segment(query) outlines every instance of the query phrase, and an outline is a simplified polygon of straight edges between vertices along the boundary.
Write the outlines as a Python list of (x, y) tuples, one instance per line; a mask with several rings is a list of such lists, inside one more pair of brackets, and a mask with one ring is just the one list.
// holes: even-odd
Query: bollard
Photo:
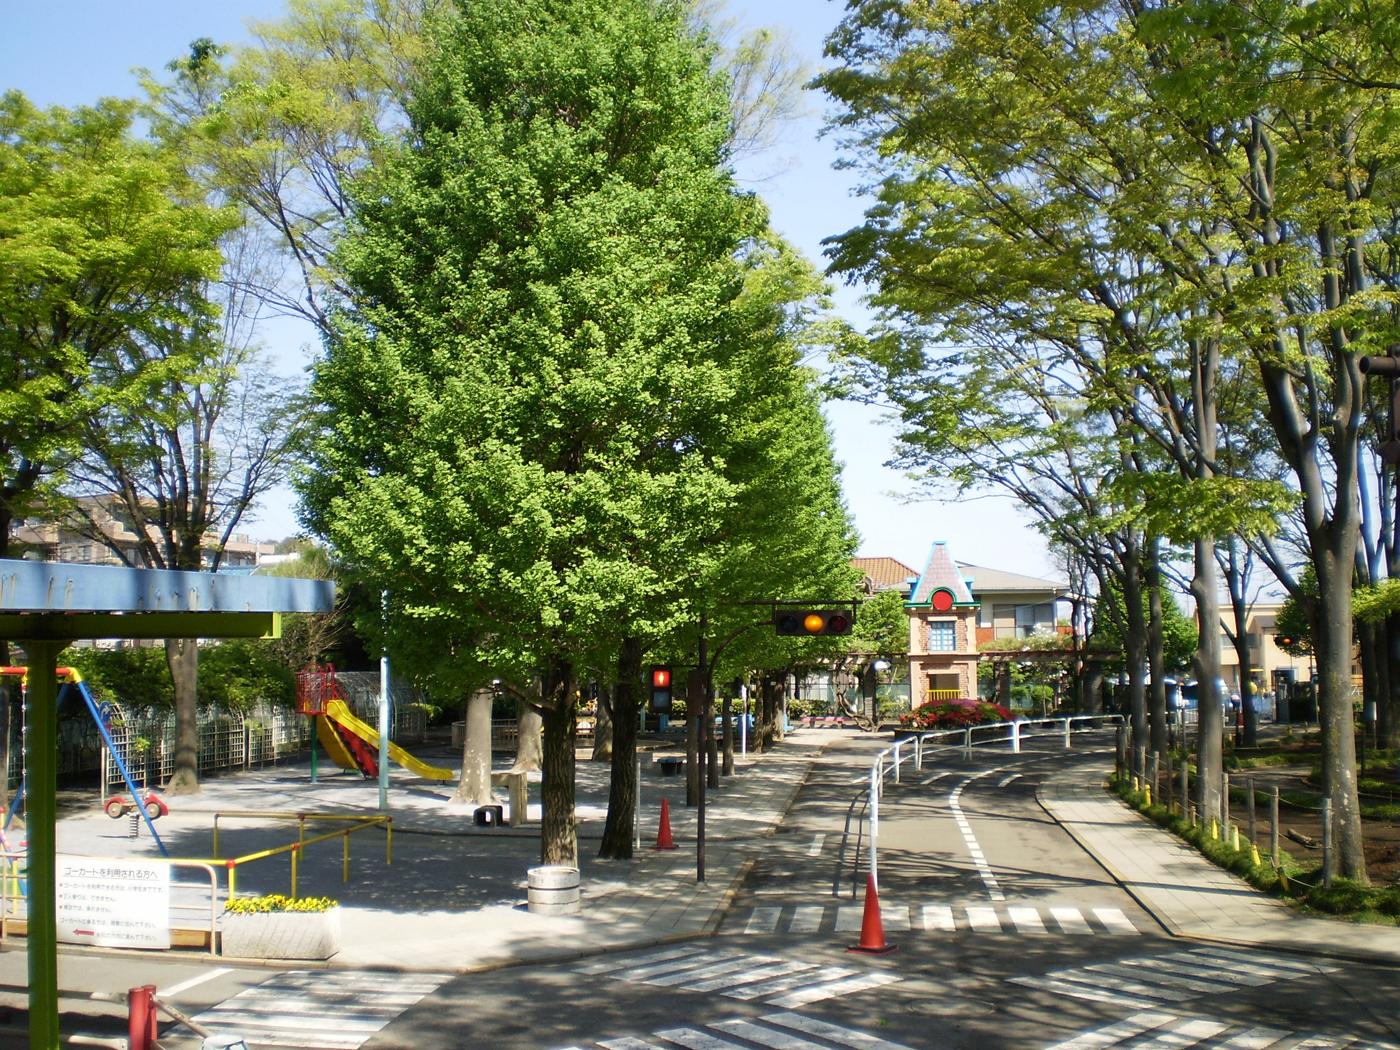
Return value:
[(964, 745), (965, 757), (970, 759), (972, 754), (972, 731), (971, 727), (967, 727), (964, 731)]
[(1230, 824), (1230, 834), (1229, 843), (1232, 849), (1239, 851), (1240, 845), (1238, 825)]
[(1010, 725), (1010, 735), (1011, 749), (1012, 753), (1021, 753), (1020, 727), (1021, 723), (1018, 721), (1012, 721)]
[(1323, 876), (1323, 887), (1331, 888), (1334, 867), (1331, 803), (1330, 798), (1323, 798), (1322, 803)]
[(156, 986), (146, 985), (130, 988), (128, 994), (128, 1050), (153, 1050), (157, 1036), (157, 1016), (154, 1001)]
[(1277, 870), (1280, 864), (1279, 831), (1279, 789), (1277, 785), (1273, 787), (1270, 809), (1270, 833), (1272, 866)]
[(922, 752), (923, 736), (915, 736), (915, 767), (916, 771), (922, 771), (923, 767)]
[(1064, 728), (1064, 750), (1070, 750), (1072, 746), (1071, 739), (1071, 719), (1066, 717)]
[(1210, 817), (1209, 832), (1209, 838), (1213, 841), (1217, 841), (1219, 838), (1219, 825), (1215, 816)]
[(901, 742), (896, 742), (893, 747), (893, 780), (896, 784), (900, 783), (901, 755)]

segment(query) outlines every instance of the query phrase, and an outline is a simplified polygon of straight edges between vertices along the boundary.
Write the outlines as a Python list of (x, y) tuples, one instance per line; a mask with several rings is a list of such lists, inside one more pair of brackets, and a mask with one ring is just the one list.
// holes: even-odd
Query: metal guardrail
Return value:
[(941, 738), (956, 738), (960, 743), (944, 747), (956, 746), (970, 756), (973, 745), (1008, 742), (1012, 753), (1020, 753), (1022, 737), (1033, 735), (1031, 729), (1059, 726), (1055, 733), (1063, 737), (1065, 749), (1070, 750), (1074, 723), (1096, 722), (1095, 728), (1123, 723), (1123, 715), (1109, 715), (1080, 715), (1049, 719), (1027, 719), (971, 726), (958, 729), (927, 731), (898, 740), (890, 747), (878, 753), (871, 765), (869, 780), (870, 833), (868, 850), (870, 875), (878, 888), (878, 837), (879, 805), (886, 773), (892, 771), (894, 783), (899, 783), (904, 748), (912, 743), (914, 769), (922, 771), (925, 747), (929, 741)]
[[(386, 864), (392, 865), (392, 816), (387, 814), (361, 815), (302, 812), (252, 811), (221, 811), (215, 813), (212, 849), (216, 859), (210, 863), (224, 867), (228, 875), (228, 896), (231, 900), (237, 893), (237, 868), (283, 854), (290, 854), (290, 897), (297, 897), (300, 856), (307, 846), (340, 837), (342, 841), (342, 882), (349, 882), (350, 860), (350, 835), (358, 831), (382, 826), (385, 831)], [(220, 819), (270, 819), (296, 821), (298, 826), (298, 842), (226, 859), (219, 859), (219, 823)], [(305, 833), (307, 821), (350, 824), (350, 827), (307, 838)]]

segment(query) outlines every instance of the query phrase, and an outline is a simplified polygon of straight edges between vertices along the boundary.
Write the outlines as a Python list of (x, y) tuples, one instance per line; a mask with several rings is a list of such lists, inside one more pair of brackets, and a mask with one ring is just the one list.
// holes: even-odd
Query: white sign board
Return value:
[(167, 949), (171, 946), (170, 913), (170, 868), (165, 864), (134, 860), (58, 855), (57, 860), (57, 938), (59, 942), (116, 947)]

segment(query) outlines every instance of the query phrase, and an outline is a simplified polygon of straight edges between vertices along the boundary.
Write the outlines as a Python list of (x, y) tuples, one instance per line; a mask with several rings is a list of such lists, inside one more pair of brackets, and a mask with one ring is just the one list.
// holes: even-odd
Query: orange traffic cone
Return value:
[(873, 874), (868, 873), (860, 944), (848, 947), (848, 951), (872, 954), (886, 954), (897, 950), (897, 945), (886, 945), (875, 879)]
[(660, 821), (657, 839), (654, 849), (659, 850), (673, 850), (678, 848), (673, 840), (669, 817), (669, 806), (668, 801), (664, 796), (661, 801)]

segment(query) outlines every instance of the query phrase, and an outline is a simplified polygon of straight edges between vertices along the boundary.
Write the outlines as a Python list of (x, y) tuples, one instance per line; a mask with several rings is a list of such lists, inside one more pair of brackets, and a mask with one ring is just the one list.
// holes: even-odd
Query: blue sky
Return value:
[[(0, 0), (0, 89), (19, 88), (39, 105), (76, 105), (107, 95), (130, 95), (136, 92), (135, 67), (159, 70), (200, 35), (226, 43), (244, 40), (248, 20), (276, 18), (284, 9), (284, 0), (11, 0)], [(873, 410), (847, 403), (829, 406), (848, 502), (862, 536), (861, 554), (892, 556), (919, 569), (933, 540), (947, 540), (958, 560), (1037, 575), (1056, 575), (1042, 541), (1011, 502), (997, 498), (956, 502), (903, 502), (911, 487), (901, 474), (882, 466), (890, 453), (892, 432)], [(820, 264), (822, 239), (859, 224), (863, 205), (853, 194), (851, 173), (833, 170), (834, 146), (820, 137), (822, 99), (811, 96), (808, 117), (790, 126), (774, 155), (787, 163), (781, 173), (752, 184), (768, 203), (776, 229)], [(730, 12), (746, 23), (782, 28), (814, 70), (820, 66), (823, 39), (840, 17), (843, 4), (821, 0), (730, 0)], [(257, 537), (277, 538), (297, 530), (285, 497), (264, 508), (247, 530)], [(271, 349), (295, 361), (311, 338), (288, 326), (274, 326), (266, 337)], [(868, 317), (855, 290), (838, 287), (836, 299), (840, 312), (860, 327)]]

